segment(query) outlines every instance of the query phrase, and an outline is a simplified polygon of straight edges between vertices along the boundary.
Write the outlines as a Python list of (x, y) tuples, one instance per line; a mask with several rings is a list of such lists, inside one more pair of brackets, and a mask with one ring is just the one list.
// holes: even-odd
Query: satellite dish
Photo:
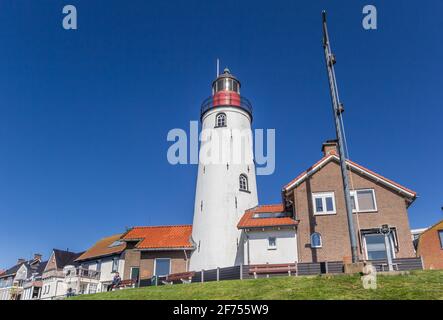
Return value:
[(63, 268), (63, 272), (65, 276), (75, 275), (76, 270), (75, 266), (71, 265), (67, 265)]

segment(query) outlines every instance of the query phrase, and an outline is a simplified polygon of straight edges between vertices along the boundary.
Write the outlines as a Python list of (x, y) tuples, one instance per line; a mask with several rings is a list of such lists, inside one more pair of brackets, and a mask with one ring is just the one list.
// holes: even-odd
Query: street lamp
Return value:
[(394, 271), (393, 266), (391, 250), (391, 246), (389, 236), (391, 232), (389, 225), (385, 224), (383, 224), (380, 229), (380, 233), (384, 235), (385, 244), (389, 271)]

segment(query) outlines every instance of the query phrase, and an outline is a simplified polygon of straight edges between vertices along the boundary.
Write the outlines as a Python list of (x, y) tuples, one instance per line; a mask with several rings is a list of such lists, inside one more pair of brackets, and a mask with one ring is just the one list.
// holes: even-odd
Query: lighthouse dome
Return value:
[(222, 74), (221, 74), (213, 81), (212, 86), (213, 94), (214, 94), (221, 91), (229, 91), (234, 92), (240, 94), (240, 86), (241, 86), (240, 82), (235, 76), (231, 74), (229, 69), (225, 68)]

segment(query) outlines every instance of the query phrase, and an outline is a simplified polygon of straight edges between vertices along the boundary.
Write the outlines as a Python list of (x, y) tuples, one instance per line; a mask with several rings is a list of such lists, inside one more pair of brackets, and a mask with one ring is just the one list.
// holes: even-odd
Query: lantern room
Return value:
[(219, 75), (216, 80), (213, 81), (212, 88), (212, 94), (214, 95), (220, 92), (226, 92), (226, 91), (235, 93), (240, 94), (240, 87), (241, 85), (238, 79), (231, 74), (229, 69), (225, 67), (223, 74)]
[(241, 108), (247, 112), (252, 118), (252, 107), (249, 101), (245, 98), (240, 96), (240, 89), (241, 85), (239, 80), (235, 76), (231, 74), (229, 69), (225, 68), (222, 74), (219, 75), (212, 83), (212, 96), (207, 99), (202, 103), (201, 112), (201, 116), (207, 111), (213, 108), (220, 107), (237, 107)]

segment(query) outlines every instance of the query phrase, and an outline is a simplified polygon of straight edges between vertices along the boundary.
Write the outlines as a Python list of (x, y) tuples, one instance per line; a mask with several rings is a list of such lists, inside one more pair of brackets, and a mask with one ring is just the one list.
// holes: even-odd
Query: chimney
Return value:
[(34, 256), (34, 260), (36, 260), (41, 261), (42, 257), (42, 255), (38, 253), (35, 253)]
[(17, 261), (17, 265), (24, 263), (26, 260), (22, 258), (19, 258)]
[(339, 155), (338, 154), (338, 140), (334, 139), (335, 140), (328, 140), (322, 144), (322, 150), (323, 154), (325, 157), (331, 154)]

